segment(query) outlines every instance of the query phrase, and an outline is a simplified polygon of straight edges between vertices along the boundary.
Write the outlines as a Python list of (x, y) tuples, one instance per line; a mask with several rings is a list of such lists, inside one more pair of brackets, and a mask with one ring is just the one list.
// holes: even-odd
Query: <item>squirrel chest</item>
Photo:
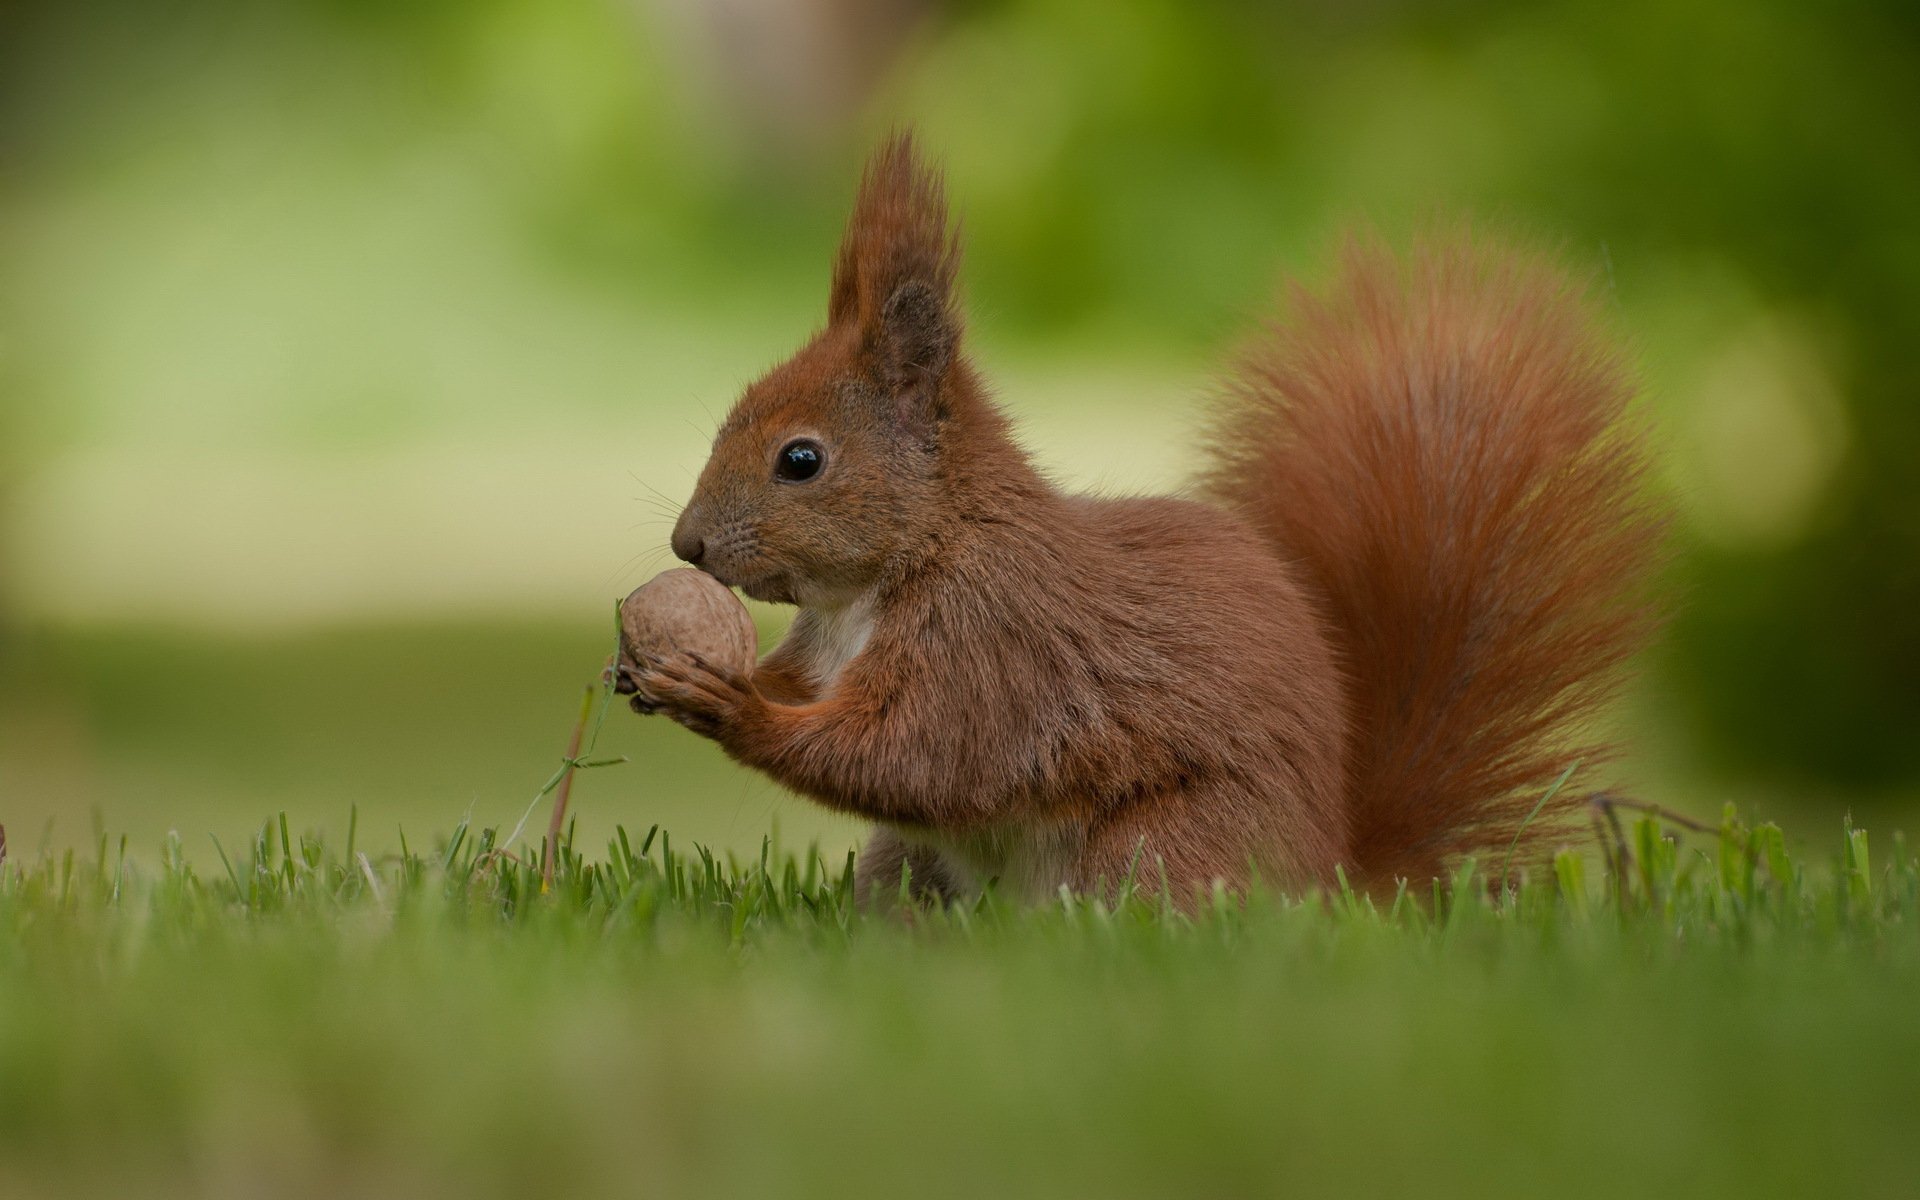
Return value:
[[(923, 828), (900, 828), (901, 837), (934, 853), (950, 885), (975, 893), (992, 884), (1000, 893), (1030, 903), (1050, 898), (1063, 884), (1077, 883), (1076, 866), (1085, 848), (1085, 830), (1069, 821), (1013, 821), (998, 827), (961, 832)], [(804, 609), (804, 626), (796, 629), (806, 669), (822, 697), (831, 696), (846, 666), (866, 648), (876, 627), (873, 603), (864, 598), (834, 609)]]
[(845, 666), (864, 649), (874, 629), (874, 615), (871, 600), (861, 598), (836, 609), (805, 609), (806, 626), (803, 632), (806, 664), (812, 680), (822, 696), (831, 694)]

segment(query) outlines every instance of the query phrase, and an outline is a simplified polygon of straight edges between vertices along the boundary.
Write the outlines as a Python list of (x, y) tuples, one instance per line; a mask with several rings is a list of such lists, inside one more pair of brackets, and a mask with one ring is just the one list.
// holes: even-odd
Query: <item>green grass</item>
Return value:
[(1719, 834), (1670, 840), (1649, 820), (1627, 828), (1618, 872), (1563, 853), (1550, 871), (1496, 894), (1476, 876), (1388, 905), (1345, 894), (1249, 900), (1183, 915), (1147, 889), (1106, 904), (1071, 898), (1024, 912), (998, 902), (886, 917), (853, 906), (846, 862), (777, 852), (735, 860), (620, 831), (594, 855), (566, 843), (543, 891), (537, 846), (498, 856), (490, 830), (373, 854), (358, 830), (333, 844), (274, 819), (203, 871), (172, 841), (146, 866), (115, 840), (0, 867), (0, 1193), (24, 1195), (851, 1195), (1908, 1194), (1920, 1166), (1913, 1097), (1920, 1056), (1920, 866), (1904, 843), (1848, 830), (1832, 863), (1793, 862), (1776, 830), (1728, 820)]

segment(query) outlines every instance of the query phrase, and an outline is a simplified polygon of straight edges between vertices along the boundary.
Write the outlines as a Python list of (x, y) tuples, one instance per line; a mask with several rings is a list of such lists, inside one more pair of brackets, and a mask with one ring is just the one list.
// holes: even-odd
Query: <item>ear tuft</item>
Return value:
[(920, 156), (911, 131), (892, 134), (869, 159), (835, 264), (829, 306), (830, 325), (856, 324), (888, 375), (925, 381), (938, 378), (951, 362), (961, 329), (953, 295), (959, 257), (958, 236), (950, 230), (942, 178)]

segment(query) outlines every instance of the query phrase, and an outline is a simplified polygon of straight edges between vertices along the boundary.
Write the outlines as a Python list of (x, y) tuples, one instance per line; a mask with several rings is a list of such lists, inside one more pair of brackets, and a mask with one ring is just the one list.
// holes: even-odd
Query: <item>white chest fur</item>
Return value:
[(871, 601), (863, 597), (843, 606), (830, 609), (808, 609), (807, 614), (810, 619), (807, 640), (809, 670), (815, 683), (823, 694), (831, 692), (845, 666), (864, 649), (873, 631), (874, 619)]

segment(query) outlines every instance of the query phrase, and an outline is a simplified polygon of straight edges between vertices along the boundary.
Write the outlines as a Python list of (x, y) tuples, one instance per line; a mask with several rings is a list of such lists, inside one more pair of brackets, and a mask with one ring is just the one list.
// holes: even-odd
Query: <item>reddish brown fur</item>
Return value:
[[(1569, 721), (1585, 714), (1642, 624), (1618, 605), (1652, 539), (1630, 509), (1638, 443), (1612, 431), (1626, 392), (1553, 277), (1517, 261), (1460, 252), (1424, 255), (1405, 294), (1390, 259), (1359, 253), (1334, 300), (1299, 300), (1301, 329), (1256, 352), (1221, 424), (1219, 464), (1205, 483), (1216, 504), (1166, 498), (1111, 500), (1061, 494), (1034, 470), (963, 355), (953, 286), (957, 254), (937, 179), (902, 135), (870, 164), (835, 268), (827, 327), (744, 395), (725, 423), (674, 538), (675, 551), (751, 595), (801, 605), (791, 633), (748, 678), (684, 657), (627, 666), (623, 686), (795, 790), (879, 825), (861, 858), (862, 887), (896, 886), (904, 863), (926, 893), (971, 892), (991, 880), (1027, 897), (1114, 884), (1130, 871), (1185, 898), (1214, 882), (1327, 883), (1340, 863), (1377, 877), (1422, 875), (1515, 829), (1530, 788), (1559, 771)], [(826, 467), (804, 484), (774, 479), (777, 452), (802, 435), (826, 446)]]
[[(1300, 563), (1335, 624), (1355, 710), (1351, 860), (1366, 877), (1425, 879), (1464, 854), (1504, 854), (1533, 807), (1569, 766), (1603, 761), (1607, 747), (1593, 741), (1592, 720), (1656, 622), (1644, 590), (1658, 554), (1662, 521), (1644, 498), (1645, 436), (1627, 409), (1634, 392), (1620, 354), (1571, 283), (1539, 258), (1488, 248), (1462, 236), (1418, 248), (1404, 265), (1378, 244), (1351, 244), (1338, 279), (1322, 296), (1292, 288), (1288, 318), (1248, 352), (1218, 422), (1206, 493), (1249, 519)], [(1528, 825), (1523, 855), (1568, 835), (1585, 792), (1570, 778)]]

